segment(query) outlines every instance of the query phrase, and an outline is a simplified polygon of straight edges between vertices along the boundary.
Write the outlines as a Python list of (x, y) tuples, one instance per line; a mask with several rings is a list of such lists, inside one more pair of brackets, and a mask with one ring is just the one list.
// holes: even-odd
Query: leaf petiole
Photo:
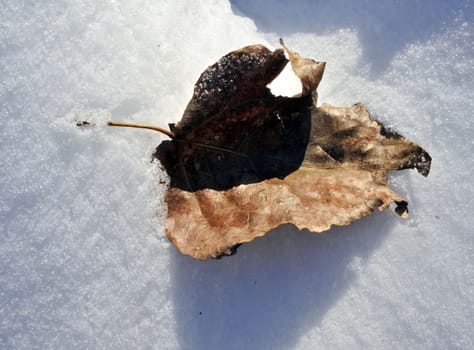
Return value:
[(230, 153), (238, 155), (244, 157), (248, 158), (248, 156), (244, 154), (228, 149), (220, 147), (198, 142), (182, 139), (176, 138), (175, 134), (172, 132), (163, 128), (151, 125), (139, 124), (135, 123), (115, 122), (108, 122), (107, 124), (110, 126), (124, 127), (128, 127), (146, 129), (150, 130), (157, 131), (168, 136), (174, 141), (187, 143), (206, 148)]
[(160, 127), (150, 125), (138, 124), (134, 123), (114, 122), (109, 122), (107, 123), (109, 126), (126, 127), (139, 128), (152, 130), (157, 131), (161, 133), (166, 135), (172, 139), (175, 139), (175, 134), (170, 131)]

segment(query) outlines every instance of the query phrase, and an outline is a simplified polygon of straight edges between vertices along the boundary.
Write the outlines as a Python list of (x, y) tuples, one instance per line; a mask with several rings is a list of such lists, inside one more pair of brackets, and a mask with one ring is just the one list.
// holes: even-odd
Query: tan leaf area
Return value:
[(219, 191), (206, 189), (191, 193), (172, 188), (166, 195), (169, 211), (169, 217), (166, 228), (168, 236), (181, 252), (199, 259), (204, 259), (229, 254), (236, 245), (247, 242), (263, 235), (273, 228), (286, 223), (292, 223), (301, 228), (306, 228), (314, 232), (321, 232), (327, 230), (333, 225), (347, 225), (368, 214), (376, 208), (382, 209), (392, 202), (396, 201), (403, 202), (401, 198), (382, 183), (376, 180), (376, 176), (366, 171), (343, 170), (334, 175), (333, 171), (326, 169), (311, 168), (303, 166), (283, 180), (271, 179), (258, 183), (238, 186), (226, 191)]
[[(196, 82), (193, 95), (178, 123), (170, 125), (170, 131), (157, 127), (138, 124), (111, 122), (110, 125), (152, 129), (166, 134), (171, 140), (162, 142), (157, 148), (154, 155), (162, 164), (170, 177), (170, 186), (165, 197), (168, 207), (166, 234), (181, 252), (197, 259), (216, 258), (234, 253), (240, 244), (251, 241), (282, 224), (290, 223), (313, 232), (322, 232), (334, 225), (347, 225), (377, 209), (383, 210), (394, 202), (396, 212), (404, 218), (408, 217), (407, 202), (387, 187), (388, 171), (415, 168), (424, 176), (428, 175), (432, 158), (419, 146), (373, 120), (365, 107), (359, 103), (349, 107), (337, 107), (325, 104), (317, 108), (317, 88), (322, 78), (326, 64), (302, 57), (281, 42), (283, 48), (272, 51), (261, 45), (248, 46), (229, 53), (204, 71)], [(295, 73), (302, 82), (302, 93), (294, 97), (274, 96), (266, 86), (283, 70), (288, 61), (285, 50)]]

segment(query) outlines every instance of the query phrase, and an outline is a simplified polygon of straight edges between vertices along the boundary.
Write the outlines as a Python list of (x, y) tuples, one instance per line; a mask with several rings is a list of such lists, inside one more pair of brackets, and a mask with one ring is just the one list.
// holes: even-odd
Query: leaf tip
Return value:
[(395, 201), (395, 204), (398, 206), (395, 208), (395, 212), (401, 217), (405, 219), (409, 219), (408, 202), (404, 200), (400, 200), (402, 201)]
[(317, 88), (319, 84), (322, 79), (326, 66), (326, 62), (322, 61), (321, 62), (311, 59), (302, 57), (297, 53), (285, 46), (284, 41), (281, 37), (279, 41), (281, 45), (284, 49), (288, 55), (293, 70), (300, 80), (303, 86), (302, 91), (302, 96), (307, 96), (315, 93)]

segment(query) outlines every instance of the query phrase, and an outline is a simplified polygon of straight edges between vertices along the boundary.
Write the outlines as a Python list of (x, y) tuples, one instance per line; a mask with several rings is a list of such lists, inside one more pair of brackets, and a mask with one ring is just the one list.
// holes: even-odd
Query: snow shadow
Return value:
[(385, 70), (396, 53), (411, 42), (424, 41), (430, 38), (432, 34), (440, 31), (445, 25), (461, 14), (471, 17), (474, 6), (469, 0), (442, 1), (418, 2), (407, 0), (394, 1), (390, 0), (356, 2), (348, 0), (323, 1), (317, 0), (299, 0), (295, 1), (275, 0), (231, 0), (233, 12), (239, 15), (251, 18), (255, 23), (259, 31), (276, 34), (283, 37), (296, 33), (328, 34), (341, 29), (352, 29), (357, 31), (363, 52), (362, 59), (370, 65), (372, 74), (376, 76)]
[(182, 255), (172, 246), (171, 259), (172, 292), (178, 339), (182, 349), (285, 349), (294, 348), (300, 338), (308, 330), (318, 326), (326, 314), (355, 282), (366, 261), (391, 230), (395, 222), (402, 219), (389, 210), (383, 213), (377, 212), (350, 226), (334, 228), (330, 231), (322, 234), (312, 234), (305, 230), (298, 230), (292, 225), (281, 226), (261, 238), (240, 247), (236, 255), (217, 260), (199, 261)]

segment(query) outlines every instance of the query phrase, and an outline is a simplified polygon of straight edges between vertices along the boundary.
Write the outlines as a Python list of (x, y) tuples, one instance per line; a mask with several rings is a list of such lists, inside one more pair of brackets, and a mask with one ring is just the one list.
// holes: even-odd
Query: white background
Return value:
[[(254, 1), (179, 1), (1, 0), (0, 13), (0, 349), (149, 349), (473, 349), (474, 330), (473, 213), (474, 7), (471, 1)], [(151, 123), (164, 127), (179, 120), (200, 73), (228, 51), (257, 42), (276, 49), (280, 35), (288, 46), (306, 57), (328, 61), (318, 100), (346, 107), (361, 100), (377, 118), (425, 148), (433, 158), (432, 171), (427, 179), (410, 170), (391, 174), (390, 186), (409, 201), (411, 219), (404, 221), (391, 210), (376, 213), (352, 225), (316, 235), (287, 226), (240, 248), (236, 256), (203, 263), (181, 255), (165, 238), (163, 228), (166, 212), (163, 200), (167, 178), (157, 163), (151, 163), (151, 153), (164, 137), (152, 132), (105, 127), (108, 119)], [(288, 74), (276, 84), (279, 91), (296, 87)], [(96, 126), (77, 128), (76, 123), (86, 119)]]

